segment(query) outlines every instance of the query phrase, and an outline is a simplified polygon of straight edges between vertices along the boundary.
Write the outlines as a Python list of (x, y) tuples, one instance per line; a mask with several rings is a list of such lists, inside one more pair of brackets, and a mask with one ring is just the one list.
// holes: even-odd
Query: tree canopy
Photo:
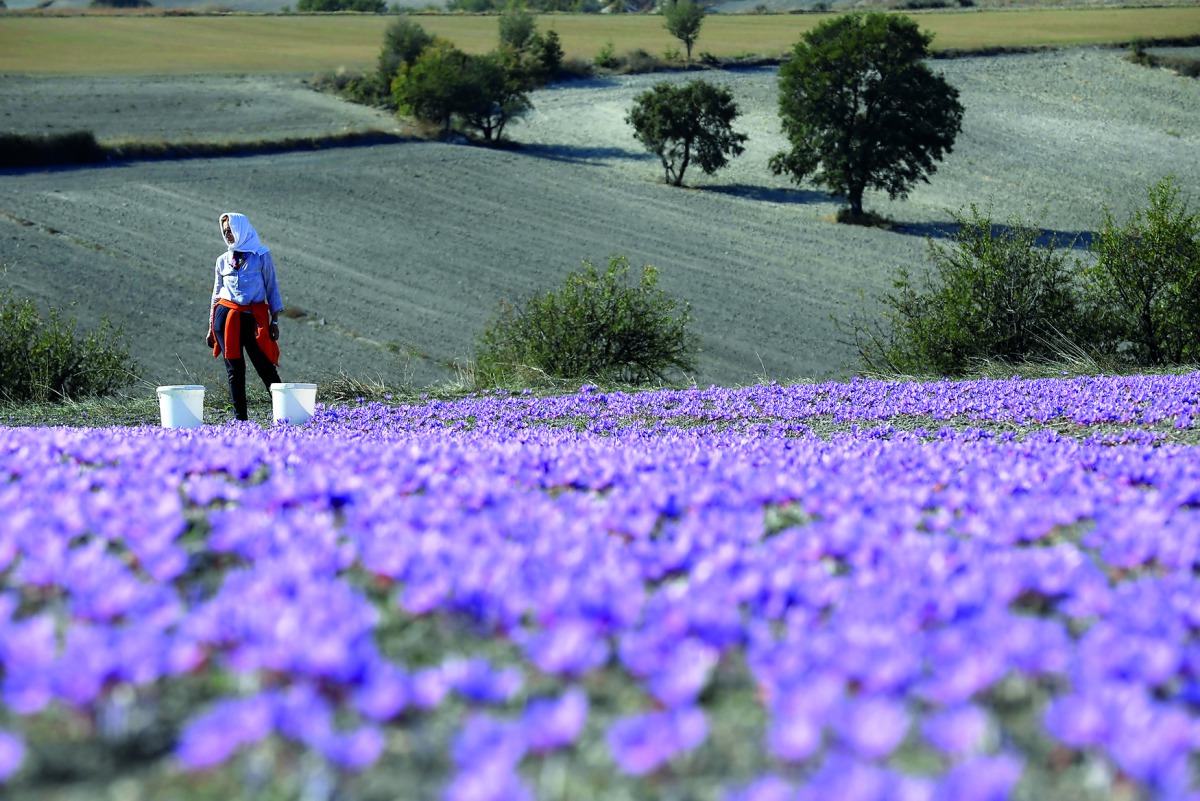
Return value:
[(727, 164), (729, 155), (741, 155), (747, 136), (732, 129), (732, 124), (740, 113), (730, 91), (701, 80), (694, 80), (683, 85), (661, 82), (637, 96), (626, 120), (634, 129), (636, 138), (650, 151), (659, 156), (664, 169), (666, 182), (680, 186), (687, 167), (694, 161), (708, 175)]
[(964, 114), (956, 89), (926, 65), (932, 35), (923, 33), (909, 17), (873, 12), (845, 15), (822, 23), (803, 36), (790, 60), (780, 67), (780, 117), (791, 150), (776, 154), (769, 163), (775, 174), (789, 174), (797, 184), (807, 179), (847, 198), (852, 214), (861, 216), (864, 191), (869, 188), (888, 192), (890, 198), (905, 197), (914, 184), (936, 171), (935, 163), (951, 152)]
[(665, 26), (670, 34), (681, 41), (685, 45), (688, 62), (690, 63), (693, 45), (698, 37), (703, 20), (704, 8), (693, 0), (667, 0), (663, 7), (663, 13), (665, 20)]

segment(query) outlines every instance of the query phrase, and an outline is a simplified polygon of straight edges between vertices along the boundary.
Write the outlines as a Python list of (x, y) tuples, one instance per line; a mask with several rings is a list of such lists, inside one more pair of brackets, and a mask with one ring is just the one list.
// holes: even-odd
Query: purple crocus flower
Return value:
[(403, 670), (387, 662), (372, 664), (361, 686), (354, 692), (353, 701), (356, 709), (365, 716), (376, 721), (388, 721), (402, 713), (410, 701), (411, 691), (411, 682), (409, 677)]
[(462, 771), (456, 776), (446, 789), (444, 796), (445, 801), (533, 801), (534, 796), (512, 767), (502, 762), (491, 762)]
[(585, 692), (577, 687), (572, 687), (557, 699), (537, 699), (529, 702), (523, 714), (522, 725), (530, 750), (536, 753), (544, 753), (572, 744), (577, 739), (585, 724), (588, 712), (588, 701)]
[(1100, 698), (1090, 695), (1073, 694), (1054, 699), (1046, 710), (1044, 721), (1048, 732), (1066, 745), (1076, 748), (1081, 748), (1100, 744), (1108, 736), (1111, 729), (1109, 714)]
[(781, 760), (798, 761), (809, 758), (821, 747), (825, 721), (828, 715), (842, 702), (844, 687), (842, 680), (832, 674), (818, 674), (784, 689), (772, 707), (772, 715), (767, 734), (768, 749)]
[(1008, 801), (1022, 773), (1022, 764), (1017, 758), (1003, 754), (995, 756), (971, 758), (953, 767), (938, 783), (934, 797), (935, 801)]
[(488, 661), (480, 658), (466, 659), (454, 657), (445, 661), (442, 666), (443, 674), (449, 686), (468, 700), (483, 703), (502, 703), (509, 700), (520, 691), (523, 681), (520, 671), (514, 667), (494, 671)]
[(554, 675), (581, 676), (602, 665), (609, 659), (610, 651), (607, 641), (599, 636), (594, 624), (578, 618), (556, 622), (550, 629), (529, 636), (525, 644), (527, 656), (542, 672)]
[(707, 737), (707, 721), (702, 711), (692, 707), (682, 707), (671, 710), (618, 719), (609, 730), (607, 738), (610, 751), (622, 771), (629, 774), (642, 775), (653, 771), (680, 753), (695, 748)]
[(0, 784), (7, 782), (19, 769), (24, 759), (25, 747), (23, 739), (17, 735), (4, 730), (0, 730)]
[(677, 706), (693, 703), (708, 681), (711, 671), (718, 661), (719, 655), (715, 649), (693, 638), (687, 638), (680, 642), (666, 655), (662, 666), (647, 679), (648, 689), (653, 696), (667, 706)]
[(510, 768), (518, 764), (524, 757), (529, 747), (524, 728), (516, 721), (499, 720), (489, 715), (477, 713), (469, 716), (463, 728), (456, 737), (451, 747), (454, 762), (463, 770), (471, 770), (490, 763), (500, 763)]
[(941, 752), (948, 755), (958, 757), (976, 754), (983, 746), (989, 725), (987, 714), (972, 704), (944, 710), (936, 713), (925, 719), (922, 725), (922, 731), (927, 741)]
[(190, 770), (203, 770), (221, 764), (242, 747), (259, 742), (272, 732), (274, 718), (271, 700), (266, 695), (248, 698), (220, 701), (206, 713), (191, 721), (183, 731), (176, 755), (184, 767)]
[(897, 748), (906, 735), (909, 724), (909, 716), (902, 702), (879, 696), (868, 696), (843, 702), (834, 719), (836, 730), (843, 741), (860, 756), (870, 759), (876, 759), (888, 756)]
[(327, 736), (319, 744), (320, 751), (333, 763), (347, 770), (360, 771), (372, 766), (380, 757), (386, 745), (382, 732), (374, 726), (366, 726), (347, 732), (337, 732)]
[(760, 778), (738, 791), (727, 793), (724, 797), (724, 801), (793, 801), (796, 791), (793, 786), (778, 776), (769, 775)]

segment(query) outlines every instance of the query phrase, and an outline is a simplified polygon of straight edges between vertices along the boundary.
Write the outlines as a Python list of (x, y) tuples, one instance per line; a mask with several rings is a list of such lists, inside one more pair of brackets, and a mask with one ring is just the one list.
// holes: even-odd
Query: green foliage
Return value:
[(947, 245), (932, 238), (927, 241), (930, 269), (918, 278), (903, 266), (897, 270), (892, 291), (882, 295), (883, 315), (854, 321), (853, 328), (860, 355), (869, 368), (903, 373), (960, 376), (979, 360), (1025, 361), (1050, 359), (1078, 348), (1079, 341), (1087, 339), (1080, 282), (1081, 264), (1054, 238), (1040, 245), (1041, 231), (1017, 218), (1001, 227), (971, 204), (969, 214), (955, 214), (956, 229)]
[(64, 321), (59, 310), (51, 309), (47, 318), (41, 318), (32, 300), (17, 300), (11, 289), (0, 295), (0, 397), (8, 401), (28, 401), (43, 402), (54, 399), (77, 398), (109, 394), (137, 379), (140, 370), (130, 359), (121, 328), (113, 328), (107, 319), (102, 319), (98, 329), (76, 339), (74, 318)]
[(616, 67), (620, 63), (615, 54), (615, 47), (613, 42), (609, 39), (602, 47), (594, 58), (594, 64), (598, 67), (606, 69), (611, 69)]
[(532, 107), (525, 90), (527, 80), (522, 70), (511, 68), (509, 60), (502, 54), (494, 52), (489, 54), (467, 56), (463, 70), (464, 87), (454, 110), (465, 127), (480, 133), (485, 141), (499, 140), (507, 123), (523, 114)]
[(349, 11), (365, 13), (383, 13), (387, 10), (385, 0), (298, 0), (296, 7), (298, 11), (304, 13)]
[(511, 4), (499, 17), (499, 39), (502, 46), (510, 48), (518, 52), (524, 52), (530, 45), (537, 28), (535, 18), (521, 5)]
[(683, 85), (661, 82), (635, 97), (633, 106), (625, 121), (633, 126), (636, 138), (651, 152), (659, 156), (668, 183), (680, 186), (687, 168), (693, 159), (708, 176), (727, 164), (729, 155), (741, 155), (747, 136), (732, 129), (732, 122), (740, 115), (729, 88), (717, 87), (703, 80), (695, 80)]
[(392, 95), (401, 112), (440, 125), (444, 131), (449, 131), (453, 113), (461, 107), (464, 97), (470, 89), (466, 68), (468, 55), (446, 41), (437, 39), (422, 51), (412, 65), (402, 65), (392, 82)]
[(564, 59), (564, 53), (558, 33), (552, 29), (544, 34), (534, 33), (528, 48), (528, 53), (535, 66), (534, 78), (536, 84), (544, 84), (558, 78), (563, 71)]
[(687, 373), (695, 370), (696, 338), (686, 330), (691, 320), (690, 305), (680, 305), (658, 288), (658, 272), (648, 264), (632, 279), (628, 259), (613, 255), (607, 268), (601, 272), (586, 258), (581, 271), (569, 273), (559, 289), (530, 297), (518, 308), (501, 302), (497, 316), (479, 337), (480, 350), (476, 362), (476, 377), (483, 387), (525, 380), (533, 373), (553, 378), (619, 381), (634, 384), (665, 380), (672, 371)]
[[(141, 8), (150, 8), (153, 4), (148, 0), (91, 0), (89, 4), (90, 8), (116, 8), (120, 9)], [(0, 3), (0, 8), (5, 7)]]
[(807, 179), (845, 197), (854, 213), (861, 214), (864, 191), (869, 188), (888, 192), (890, 198), (905, 197), (913, 184), (936, 171), (935, 163), (951, 151), (961, 125), (963, 110), (956, 90), (926, 66), (932, 36), (921, 31), (915, 20), (902, 16), (874, 12), (846, 15), (820, 23), (801, 38), (790, 59), (780, 67), (780, 117), (791, 149), (772, 156), (770, 167), (777, 174), (788, 174), (797, 184)]
[(704, 17), (704, 8), (693, 0), (667, 0), (662, 11), (665, 21), (665, 27), (671, 35), (682, 42), (686, 49), (687, 61), (691, 61), (692, 48), (699, 35)]
[(378, 61), (378, 73), (380, 81), (385, 88), (390, 86), (393, 80), (402, 67), (412, 65), (425, 49), (434, 42), (434, 37), (425, 31), (419, 23), (406, 18), (398, 18), (391, 23), (385, 31), (383, 46)]
[(506, 55), (495, 52), (484, 55), (468, 55), (444, 40), (436, 40), (421, 52), (413, 64), (401, 66), (392, 83), (393, 98), (401, 112), (441, 126), (444, 131), (449, 131), (454, 120), (482, 135), (486, 142), (501, 138), (505, 125), (532, 107), (526, 94), (527, 77)]
[(1097, 261), (1088, 270), (1089, 291), (1096, 299), (1105, 336), (1104, 344), (1140, 364), (1156, 366), (1200, 360), (1200, 218), (1180, 196), (1177, 181), (1169, 175), (1148, 190), (1148, 207), (1134, 211), (1123, 225), (1116, 222), (1109, 210), (1105, 209), (1102, 225), (1091, 247)]

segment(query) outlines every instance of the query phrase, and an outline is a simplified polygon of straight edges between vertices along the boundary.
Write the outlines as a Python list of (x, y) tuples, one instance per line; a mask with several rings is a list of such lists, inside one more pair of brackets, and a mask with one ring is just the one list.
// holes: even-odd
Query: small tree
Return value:
[(466, 126), (479, 132), (486, 141), (500, 140), (507, 123), (523, 114), (532, 107), (525, 90), (526, 80), (522, 71), (510, 69), (509, 59), (499, 53), (494, 52), (490, 54), (468, 56), (464, 65), (464, 88), (460, 99), (454, 110)]
[(740, 114), (730, 90), (700, 80), (695, 80), (681, 86), (662, 82), (635, 97), (633, 106), (625, 121), (634, 127), (635, 137), (651, 152), (659, 156), (664, 169), (666, 182), (680, 187), (687, 167), (694, 160), (708, 176), (727, 164), (729, 156), (741, 155), (747, 136), (732, 129), (732, 123)]
[(467, 68), (468, 55), (444, 40), (436, 40), (425, 48), (411, 65), (402, 65), (392, 82), (392, 93), (400, 112), (440, 125), (444, 131), (449, 131), (453, 115), (463, 104), (464, 98), (471, 90)]
[(556, 31), (550, 30), (544, 34), (535, 33), (528, 47), (529, 56), (533, 63), (532, 76), (536, 85), (544, 84), (556, 78), (562, 70), (564, 59), (564, 55), (559, 36)]
[(434, 42), (434, 37), (425, 31), (421, 24), (404, 17), (399, 17), (391, 23), (385, 31), (383, 46), (378, 61), (378, 73), (384, 86), (389, 87), (402, 66), (411, 66), (424, 50)]
[(875, 12), (842, 16), (817, 25), (794, 47), (794, 57), (780, 67), (780, 117), (792, 149), (772, 156), (770, 167), (777, 174), (787, 173), (798, 184), (807, 178), (847, 198), (853, 216), (861, 215), (864, 191), (869, 188), (887, 191), (890, 198), (906, 197), (911, 186), (936, 171), (935, 163), (949, 153), (960, 130), (963, 111), (956, 90), (924, 64), (932, 36), (921, 32), (916, 22), (906, 17)]
[(687, 60), (690, 64), (693, 46), (698, 37), (704, 18), (704, 8), (693, 0), (667, 0), (662, 10), (665, 20), (665, 26), (669, 33), (685, 45)]
[(1123, 226), (1117, 223), (1108, 209), (1104, 211), (1103, 223), (1091, 248), (1097, 259), (1088, 271), (1089, 289), (1100, 307), (1110, 347), (1127, 342), (1135, 363), (1156, 366), (1200, 359), (1200, 219), (1179, 196), (1179, 187), (1173, 177), (1165, 177), (1148, 191), (1148, 208), (1135, 210)]
[(535, 373), (557, 379), (610, 380), (636, 384), (664, 380), (674, 371), (687, 373), (695, 370), (696, 338), (686, 330), (691, 320), (689, 304), (679, 304), (658, 288), (658, 273), (652, 266), (644, 265), (638, 278), (631, 280), (629, 263), (625, 256), (613, 256), (606, 270), (600, 271), (585, 259), (581, 271), (569, 273), (558, 290), (534, 295), (517, 308), (501, 302), (497, 316), (480, 335), (476, 366), (477, 375), (485, 385), (507, 383)]
[(536, 21), (523, 5), (519, 5), (514, 2), (499, 16), (499, 38), (501, 46), (510, 48), (519, 53), (525, 52), (536, 33)]
[(882, 295), (882, 325), (876, 315), (852, 322), (860, 356), (869, 367), (914, 374), (962, 375), (974, 360), (995, 359), (1014, 361), (1055, 357), (1087, 340), (1081, 308), (1080, 263), (1052, 237), (1043, 245), (1041, 231), (1017, 218), (1000, 227), (972, 205), (968, 214), (955, 214), (956, 227), (948, 245), (932, 238), (928, 240), (929, 271), (916, 278), (903, 266), (896, 271), (892, 291)]

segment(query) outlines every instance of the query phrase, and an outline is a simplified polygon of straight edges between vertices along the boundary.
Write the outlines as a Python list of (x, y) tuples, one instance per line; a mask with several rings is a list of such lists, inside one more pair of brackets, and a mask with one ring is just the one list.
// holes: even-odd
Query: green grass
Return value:
[[(15, 15), (0, 15), (0, 73), (45, 76), (121, 76), (264, 73), (301, 74), (346, 69), (365, 70), (375, 67), (385, 28), (394, 17), (367, 15), (248, 15), (170, 16), (159, 14)], [(1200, 37), (1200, 6), (1127, 9), (1067, 9), (916, 13), (923, 28), (934, 34), (933, 50), (954, 52), (1094, 44), (1123, 44), (1138, 39), (1148, 42)], [(678, 45), (657, 15), (555, 15), (538, 16), (539, 30), (558, 32), (567, 58), (591, 59), (611, 40), (618, 54), (638, 49), (657, 54)], [(754, 54), (776, 59), (788, 52), (803, 33), (830, 14), (762, 15), (709, 15), (705, 20), (695, 51), (729, 59)], [(485, 52), (497, 46), (499, 25), (495, 16), (445, 14), (416, 17), (428, 32), (448, 39), (468, 52)]]

